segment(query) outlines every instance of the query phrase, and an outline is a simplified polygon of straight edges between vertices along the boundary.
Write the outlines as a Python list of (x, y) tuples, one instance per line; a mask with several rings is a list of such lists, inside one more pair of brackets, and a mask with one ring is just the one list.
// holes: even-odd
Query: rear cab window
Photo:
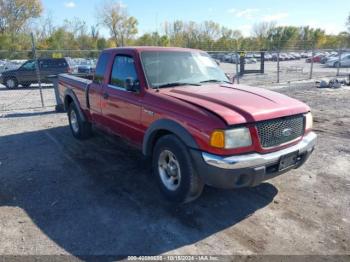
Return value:
[(104, 53), (99, 57), (95, 72), (94, 81), (92, 82), (99, 84), (103, 83), (104, 77), (107, 69), (107, 65), (109, 60), (109, 54), (105, 53)]

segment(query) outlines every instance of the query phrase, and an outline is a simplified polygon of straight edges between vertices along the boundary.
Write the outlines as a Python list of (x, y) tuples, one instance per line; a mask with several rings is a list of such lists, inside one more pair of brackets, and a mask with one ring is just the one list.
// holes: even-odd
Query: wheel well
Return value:
[(66, 109), (67, 110), (69, 106), (73, 101), (72, 97), (68, 95), (66, 97), (65, 96), (64, 105)]
[(177, 136), (175, 134), (168, 130), (162, 129), (159, 130), (158, 129), (152, 137), (151, 141), (149, 141), (148, 151), (147, 153), (152, 156), (155, 145), (160, 138), (166, 135), (173, 135)]
[(145, 156), (150, 156), (154, 150), (154, 146), (158, 139), (165, 135), (171, 134), (174, 135), (188, 147), (196, 149), (199, 148), (196, 142), (193, 137), (186, 128), (181, 125), (181, 124), (169, 119), (159, 119), (150, 125), (145, 134), (143, 140), (142, 151)]
[(5, 82), (9, 79), (15, 79), (13, 80), (18, 81), (16, 77), (14, 76), (10, 76), (12, 75), (8, 76), (5, 76), (4, 78), (4, 82)]

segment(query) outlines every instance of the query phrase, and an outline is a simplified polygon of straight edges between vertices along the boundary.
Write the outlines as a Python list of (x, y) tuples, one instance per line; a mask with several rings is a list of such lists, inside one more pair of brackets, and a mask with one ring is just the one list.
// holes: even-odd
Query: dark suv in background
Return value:
[[(5, 71), (0, 75), (0, 82), (5, 85), (9, 89), (18, 87), (18, 85), (22, 85), (24, 87), (28, 87), (32, 84), (38, 82), (37, 74), (36, 73), (35, 60), (28, 60), (22, 65), (18, 69)], [(41, 81), (44, 83), (50, 83), (48, 76), (52, 76), (57, 75), (63, 73), (68, 73), (71, 71), (68, 58), (49, 58), (47, 59), (38, 59), (40, 74)]]

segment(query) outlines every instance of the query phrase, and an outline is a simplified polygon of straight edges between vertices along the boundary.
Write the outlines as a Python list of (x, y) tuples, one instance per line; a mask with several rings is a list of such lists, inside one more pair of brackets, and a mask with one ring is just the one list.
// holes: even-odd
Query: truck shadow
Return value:
[[(255, 188), (232, 190), (219, 190), (206, 187), (200, 200), (184, 205), (176, 205), (165, 202), (160, 194), (152, 177), (149, 162), (136, 150), (129, 147), (119, 140), (104, 137), (99, 135), (87, 141), (81, 142), (73, 139), (67, 126), (0, 137), (0, 206), (16, 206), (22, 208), (39, 229), (58, 245), (73, 256), (143, 254), (153, 255), (163, 253), (195, 243), (233, 226), (269, 204), (279, 191), (272, 185), (266, 182)], [(45, 247), (41, 247), (34, 234), (31, 238), (26, 237), (27, 245), (46, 253)], [(18, 226), (15, 217), (7, 216), (14, 222), (10, 224), (14, 227)], [(32, 223), (28, 223), (25, 227), (30, 227)], [(236, 238), (233, 232), (232, 239)]]

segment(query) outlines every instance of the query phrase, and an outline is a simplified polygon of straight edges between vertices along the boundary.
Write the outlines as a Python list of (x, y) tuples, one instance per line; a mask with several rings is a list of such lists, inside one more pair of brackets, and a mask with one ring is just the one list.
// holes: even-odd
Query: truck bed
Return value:
[(69, 92), (71, 91), (66, 89), (71, 89), (76, 96), (78, 101), (80, 102), (80, 105), (83, 110), (87, 110), (88, 97), (88, 93), (87, 91), (88, 87), (92, 82), (93, 81), (88, 78), (91, 78), (91, 75), (81, 74), (60, 74), (58, 77), (58, 83), (59, 93), (62, 100), (63, 102), (65, 93)]

